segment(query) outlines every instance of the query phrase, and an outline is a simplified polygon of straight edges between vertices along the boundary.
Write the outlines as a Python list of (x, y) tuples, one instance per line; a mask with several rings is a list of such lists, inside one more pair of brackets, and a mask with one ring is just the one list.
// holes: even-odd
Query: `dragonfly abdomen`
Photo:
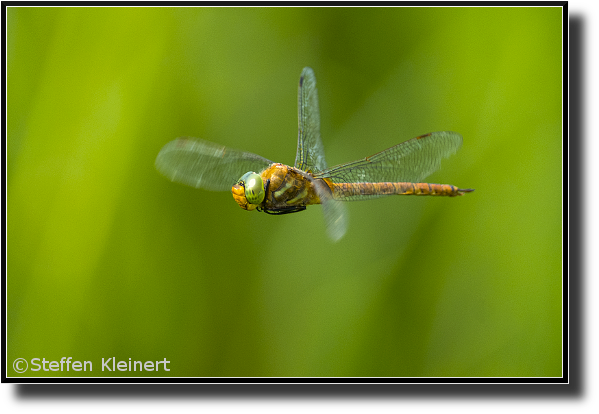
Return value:
[(474, 191), (471, 189), (461, 189), (452, 185), (444, 184), (414, 183), (408, 182), (384, 182), (380, 183), (333, 183), (333, 194), (334, 198), (339, 199), (356, 200), (362, 197), (367, 198), (388, 195), (412, 195), (453, 196), (463, 195), (464, 193)]

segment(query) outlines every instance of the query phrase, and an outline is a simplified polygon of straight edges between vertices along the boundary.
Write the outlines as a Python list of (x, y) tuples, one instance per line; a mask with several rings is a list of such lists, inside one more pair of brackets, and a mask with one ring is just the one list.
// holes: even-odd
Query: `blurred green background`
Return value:
[[(562, 186), (562, 9), (551, 8), (11, 8), (7, 10), (8, 95), (7, 184), (8, 376), (78, 375), (267, 376), (562, 376)], [(303, 66), (313, 67), (319, 86), (322, 137), (329, 165), (355, 160), (430, 131), (453, 130), (464, 135), (464, 147), (426, 181), (477, 189), (463, 197), (392, 197), (348, 204), (349, 230), (338, 244), (327, 239), (319, 205), (303, 213), (277, 217), (242, 211), (229, 194), (197, 190), (169, 182), (153, 168), (160, 147), (179, 136), (195, 136), (288, 164), (294, 163), (297, 137), (297, 83)], [(93, 372), (14, 372), (14, 358), (57, 360), (66, 357), (93, 363)], [(101, 360), (113, 357), (117, 360), (170, 360), (170, 372), (101, 372)]]

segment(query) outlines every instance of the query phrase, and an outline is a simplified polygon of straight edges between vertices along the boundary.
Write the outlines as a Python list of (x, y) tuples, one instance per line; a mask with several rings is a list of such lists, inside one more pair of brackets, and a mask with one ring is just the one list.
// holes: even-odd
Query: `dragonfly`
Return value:
[(463, 139), (459, 133), (448, 131), (434, 132), (419, 136), (362, 159), (330, 167), (327, 166), (320, 134), (320, 119), (315, 75), (311, 68), (305, 67), (301, 73), (298, 90), (298, 132), (297, 151), (294, 166), (274, 162), (255, 154), (230, 148), (207, 141), (189, 137), (179, 138), (166, 144), (159, 153), (155, 162), (156, 169), (171, 181), (211, 191), (231, 191), (234, 199), (242, 209), (250, 211), (254, 210), (273, 215), (280, 215), (305, 211), (308, 205), (321, 204), (327, 232), (332, 240), (337, 241), (346, 233), (347, 217), (343, 201), (366, 200), (389, 195), (460, 196), (475, 190), (459, 188), (453, 185), (424, 183), (420, 181), (440, 168), (441, 160), (453, 154), (461, 147)]

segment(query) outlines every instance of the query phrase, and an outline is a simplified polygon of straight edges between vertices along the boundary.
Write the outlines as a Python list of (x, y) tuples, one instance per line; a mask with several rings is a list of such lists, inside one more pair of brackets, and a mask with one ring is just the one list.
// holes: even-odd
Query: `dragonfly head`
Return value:
[(256, 209), (261, 204), (264, 199), (265, 195), (264, 185), (261, 176), (253, 172), (249, 172), (244, 174), (232, 188), (232, 193), (235, 200), (240, 206), (242, 208), (249, 211)]

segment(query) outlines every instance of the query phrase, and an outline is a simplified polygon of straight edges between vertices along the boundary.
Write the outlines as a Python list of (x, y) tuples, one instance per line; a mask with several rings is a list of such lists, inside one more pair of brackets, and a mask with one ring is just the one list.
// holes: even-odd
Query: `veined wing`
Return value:
[(334, 183), (352, 183), (406, 182), (419, 182), (439, 168), (442, 159), (454, 154), (462, 145), (462, 136), (456, 132), (442, 131), (427, 134), (409, 140), (373, 155), (356, 161), (338, 165), (314, 175), (318, 178), (328, 178)]
[(322, 202), (322, 209), (325, 221), (327, 235), (335, 242), (343, 237), (347, 228), (347, 214), (345, 206), (342, 201), (337, 200), (331, 197), (326, 202)]
[(320, 129), (318, 98), (314, 73), (310, 67), (304, 68), (300, 77), (298, 92), (298, 143), (295, 163), (295, 167), (305, 171), (320, 172), (327, 169), (319, 128)]
[(343, 237), (347, 228), (347, 216), (345, 207), (342, 202), (336, 199), (333, 195), (332, 189), (330, 187), (324, 180), (316, 179), (310, 174), (306, 172), (300, 171), (306, 180), (311, 182), (322, 207), (323, 216), (324, 216), (327, 235), (335, 242)]
[(250, 171), (261, 172), (273, 162), (252, 153), (232, 149), (207, 141), (189, 138), (180, 138), (166, 144), (161, 150), (156, 158), (155, 165), (159, 172), (172, 181), (198, 188), (215, 191), (228, 191), (244, 173)]

